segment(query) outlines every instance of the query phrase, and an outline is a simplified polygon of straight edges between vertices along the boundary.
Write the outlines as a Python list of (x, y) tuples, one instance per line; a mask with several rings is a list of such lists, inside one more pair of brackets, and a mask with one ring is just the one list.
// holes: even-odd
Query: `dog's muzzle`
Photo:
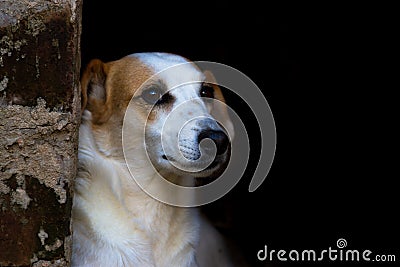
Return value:
[(226, 134), (214, 120), (210, 119), (206, 119), (197, 121), (195, 126), (187, 125), (185, 126), (190, 128), (186, 131), (194, 131), (197, 136), (191, 138), (187, 138), (187, 134), (183, 134), (179, 139), (179, 149), (185, 159), (195, 161), (199, 159), (203, 153), (209, 156), (218, 156), (222, 155), (226, 152), (228, 148), (230, 143), (229, 138)]

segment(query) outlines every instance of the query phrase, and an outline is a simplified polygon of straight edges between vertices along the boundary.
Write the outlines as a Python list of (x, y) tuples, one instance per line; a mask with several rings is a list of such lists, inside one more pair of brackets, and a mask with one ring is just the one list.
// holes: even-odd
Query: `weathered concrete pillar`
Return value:
[(70, 216), (72, 201), (72, 190), (73, 180), (76, 172), (78, 132), (80, 116), (80, 97), (79, 82), (80, 60), (81, 0), (0, 0), (0, 266), (69, 266), (71, 246)]

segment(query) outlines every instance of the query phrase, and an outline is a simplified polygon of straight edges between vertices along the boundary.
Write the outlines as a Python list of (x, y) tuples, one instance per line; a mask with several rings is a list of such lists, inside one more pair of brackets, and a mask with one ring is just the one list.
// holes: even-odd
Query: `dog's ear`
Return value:
[(234, 135), (234, 128), (232, 122), (228, 113), (228, 110), (226, 102), (220, 87), (217, 84), (216, 78), (214, 76), (209, 70), (205, 70), (204, 73), (206, 77), (206, 82), (212, 85), (212, 86), (214, 90), (214, 98), (224, 103), (224, 104), (220, 103), (217, 101), (213, 103), (213, 106), (211, 111), (211, 115), (216, 119), (221, 122), (221, 123), (225, 128), (228, 132), (231, 139), (233, 139)]
[(109, 102), (110, 94), (109, 90), (106, 86), (106, 82), (108, 71), (107, 65), (100, 60), (96, 59), (92, 59), (89, 63), (83, 73), (81, 78), (82, 104), (81, 108), (82, 112), (86, 109), (92, 112), (92, 122), (96, 124), (100, 124), (106, 122), (109, 118), (111, 114), (111, 109), (108, 102)]

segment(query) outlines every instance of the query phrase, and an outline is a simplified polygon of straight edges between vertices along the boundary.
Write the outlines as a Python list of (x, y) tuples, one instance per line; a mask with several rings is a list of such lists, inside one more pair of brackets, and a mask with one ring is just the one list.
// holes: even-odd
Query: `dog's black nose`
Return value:
[[(210, 139), (215, 143), (217, 150), (217, 155), (221, 155), (226, 152), (227, 149), (229, 144), (229, 139), (227, 135), (222, 131), (218, 130), (204, 130), (203, 132), (202, 130), (198, 136), (198, 141), (199, 145), (200, 143), (203, 139)], [(207, 151), (207, 146), (205, 148)]]

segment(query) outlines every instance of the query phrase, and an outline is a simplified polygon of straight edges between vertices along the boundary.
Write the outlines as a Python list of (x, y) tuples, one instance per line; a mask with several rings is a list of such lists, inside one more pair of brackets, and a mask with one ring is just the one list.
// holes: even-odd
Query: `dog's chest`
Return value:
[(192, 266), (188, 264), (194, 261), (194, 247), (198, 242), (199, 236), (198, 215), (196, 209), (184, 208), (178, 208), (169, 206), (158, 202), (154, 202), (156, 203), (144, 205), (132, 212), (137, 220), (146, 232), (146, 236), (150, 242), (151, 249), (157, 266)]

